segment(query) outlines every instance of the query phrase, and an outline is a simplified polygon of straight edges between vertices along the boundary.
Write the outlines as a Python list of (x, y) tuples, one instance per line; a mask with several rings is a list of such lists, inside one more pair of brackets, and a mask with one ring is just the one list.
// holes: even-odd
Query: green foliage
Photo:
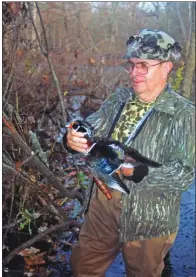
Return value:
[(86, 178), (87, 177), (83, 172), (79, 172), (77, 178), (78, 176), (78, 181), (80, 185), (83, 189), (87, 189)]
[(34, 210), (31, 212), (26, 209), (19, 211), (19, 214), (21, 217), (18, 222), (19, 224), (19, 230), (23, 230), (26, 226), (28, 226), (28, 230), (30, 235), (32, 234), (31, 224), (33, 220), (34, 220), (40, 216), (40, 214), (39, 213), (35, 213)]
[(28, 210), (26, 208), (25, 210), (20, 212), (21, 216), (22, 216), (21, 220), (23, 221), (21, 222), (20, 222), (19, 226), (19, 230), (23, 230), (25, 226), (28, 226), (29, 233), (31, 236), (32, 232), (31, 227), (30, 228), (31, 220), (32, 219), (30, 214)]
[(169, 80), (171, 84), (173, 89), (177, 92), (178, 91), (180, 91), (183, 79), (184, 68), (184, 64), (183, 66), (179, 67), (176, 72), (176, 75), (174, 77), (170, 77)]

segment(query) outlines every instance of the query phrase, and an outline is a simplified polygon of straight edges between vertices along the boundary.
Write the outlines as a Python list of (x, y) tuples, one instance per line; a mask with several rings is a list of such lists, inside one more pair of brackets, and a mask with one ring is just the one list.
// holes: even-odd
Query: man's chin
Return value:
[(135, 82), (132, 83), (133, 90), (137, 93), (143, 93), (145, 91), (146, 87), (144, 82), (139, 82), (137, 83)]
[(145, 92), (145, 90), (144, 89), (133, 86), (133, 89), (135, 93), (139, 95)]

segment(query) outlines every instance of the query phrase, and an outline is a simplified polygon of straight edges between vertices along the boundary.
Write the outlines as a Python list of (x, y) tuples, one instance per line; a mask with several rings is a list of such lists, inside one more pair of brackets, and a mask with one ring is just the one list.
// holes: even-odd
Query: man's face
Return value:
[(164, 86), (166, 82), (168, 73), (171, 69), (172, 66), (170, 62), (165, 62), (159, 63), (162, 61), (158, 60), (147, 60), (136, 58), (131, 58), (130, 61), (135, 64), (136, 63), (142, 63), (141, 66), (146, 65), (146, 67), (148, 67), (146, 75), (141, 73), (138, 65), (135, 66), (133, 70), (129, 73), (133, 89), (134, 89), (135, 93), (139, 94), (148, 93), (148, 94), (153, 93), (160, 87), (160, 88), (164, 87)]

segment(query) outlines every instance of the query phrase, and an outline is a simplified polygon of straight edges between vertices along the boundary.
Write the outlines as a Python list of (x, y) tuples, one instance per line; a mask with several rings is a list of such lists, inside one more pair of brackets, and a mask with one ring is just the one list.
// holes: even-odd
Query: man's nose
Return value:
[(132, 72), (131, 70), (130, 73), (131, 78), (133, 75), (133, 77), (137, 75), (138, 75), (138, 71), (136, 67), (137, 66), (133, 66)]

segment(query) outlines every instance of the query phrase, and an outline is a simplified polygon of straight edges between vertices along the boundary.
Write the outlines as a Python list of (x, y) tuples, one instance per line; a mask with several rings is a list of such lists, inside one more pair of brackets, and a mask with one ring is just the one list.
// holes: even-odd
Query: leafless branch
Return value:
[(7, 171), (15, 176), (18, 176), (18, 180), (20, 180), (24, 183), (29, 185), (37, 192), (38, 192), (37, 196), (38, 198), (42, 196), (44, 196), (45, 206), (49, 212), (53, 214), (62, 220), (65, 220), (67, 216), (59, 209), (55, 206), (49, 198), (47, 194), (42, 191), (39, 186), (32, 182), (29, 177), (28, 174), (23, 171), (21, 172), (17, 172), (14, 168), (3, 163), (3, 173), (7, 172)]
[(42, 239), (47, 235), (55, 231), (62, 229), (67, 230), (72, 227), (78, 227), (81, 225), (75, 221), (67, 221), (54, 226), (49, 227), (46, 231), (35, 236), (29, 240), (23, 243), (16, 248), (8, 254), (6, 258), (2, 261), (3, 266), (7, 265), (14, 257), (16, 255), (22, 250), (26, 248), (31, 246), (32, 245), (36, 242)]
[(48, 178), (51, 182), (54, 187), (61, 192), (65, 194), (66, 194), (67, 197), (74, 198), (76, 197), (77, 198), (82, 202), (83, 201), (83, 197), (82, 196), (79, 192), (69, 191), (69, 190), (64, 188), (59, 179), (58, 180), (55, 176), (47, 166), (36, 156), (28, 146), (17, 133), (15, 134), (12, 133), (7, 127), (3, 127), (3, 132), (10, 136), (13, 140), (14, 143), (22, 149), (27, 156), (31, 156), (33, 153), (33, 159), (32, 157), (31, 162), (32, 166), (34, 166)]
[[(3, 95), (3, 104), (5, 101), (6, 95), (7, 95), (10, 84), (13, 77), (13, 75), (12, 77), (14, 65), (16, 54), (17, 49), (19, 40), (20, 30), (18, 30), (17, 39), (14, 45), (13, 54), (11, 60), (11, 66), (9, 76), (7, 81), (5, 87)], [(6, 102), (10, 101), (9, 100), (9, 96), (7, 100)]]
[[(10, 225), (12, 215), (13, 209), (14, 200), (15, 190), (15, 185), (17, 177), (17, 174), (16, 174), (13, 179), (11, 186), (11, 201), (9, 214), (8, 219), (8, 225)], [(7, 228), (5, 232), (3, 238), (2, 243), (3, 245), (7, 236), (8, 231), (9, 229)]]
[(60, 88), (60, 85), (57, 77), (53, 66), (49, 57), (48, 50), (47, 37), (46, 39), (45, 29), (40, 11), (39, 7), (37, 2), (35, 2), (41, 25), (43, 32), (44, 37), (44, 41), (46, 49), (44, 49), (42, 44), (36, 27), (34, 21), (32, 14), (31, 9), (30, 3), (28, 2), (29, 11), (30, 13), (30, 17), (33, 25), (34, 31), (35, 29), (36, 36), (38, 40), (40, 48), (43, 54), (47, 60), (50, 69), (52, 74), (53, 79), (57, 89), (57, 92), (58, 94), (61, 107), (62, 117), (62, 125), (65, 125), (67, 121), (67, 117), (65, 111), (65, 107), (64, 105), (62, 92)]

